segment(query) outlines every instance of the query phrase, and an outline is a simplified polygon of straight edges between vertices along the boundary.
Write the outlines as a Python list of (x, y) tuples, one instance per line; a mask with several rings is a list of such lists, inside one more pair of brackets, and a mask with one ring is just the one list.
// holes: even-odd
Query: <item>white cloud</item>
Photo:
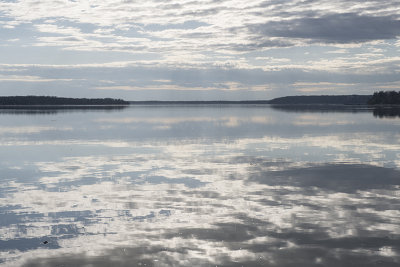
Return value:
[(75, 80), (73, 79), (50, 79), (36, 76), (32, 76), (14, 75), (0, 75), (0, 83), (1, 81), (14, 82), (49, 82), (60, 81), (67, 82)]

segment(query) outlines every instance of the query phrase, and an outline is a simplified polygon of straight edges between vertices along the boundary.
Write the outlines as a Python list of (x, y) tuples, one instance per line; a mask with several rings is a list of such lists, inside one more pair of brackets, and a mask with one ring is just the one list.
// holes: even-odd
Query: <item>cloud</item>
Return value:
[(150, 90), (159, 90), (182, 91), (204, 91), (221, 90), (228, 91), (226, 90), (232, 91), (247, 90), (260, 91), (264, 91), (268, 89), (268, 85), (260, 85), (254, 86), (244, 85), (238, 82), (223, 82), (219, 83), (215, 82), (213, 87), (202, 86), (202, 87), (192, 84), (183, 85), (183, 86), (175, 84), (160, 84), (156, 81), (152, 81), (156, 83), (154, 85), (136, 86), (125, 85), (115, 86), (101, 86), (93, 88), (99, 90), (116, 90), (127, 91)]
[(368, 60), (362, 55), (358, 57), (346, 55), (332, 59), (317, 59), (305, 63), (287, 62), (276, 56), (278, 63), (274, 63), (274, 57), (262, 57), (255, 63), (260, 67), (239, 68), (233, 65), (219, 67), (203, 65), (197, 66), (184, 65), (179, 67), (174, 67), (176, 63), (171, 62), (159, 65), (160, 62), (145, 62), (123, 61), (102, 63), (61, 65), (9, 64), (0, 64), (0, 87), (4, 95), (29, 94), (61, 95), (79, 97), (111, 97), (124, 98), (128, 100), (203, 100), (225, 99), (232, 100), (255, 99), (266, 99), (298, 92), (316, 94), (342, 94), (360, 92), (364, 94), (371, 93), (381, 87), (399, 88), (399, 76), (396, 70), (399, 59), (395, 57), (380, 58), (374, 57)]
[[(79, 94), (105, 96), (129, 97), (138, 96), (148, 99), (158, 99), (156, 92), (161, 91), (160, 98), (171, 94), (187, 92), (186, 96), (192, 99), (203, 99), (202, 90), (207, 91), (210, 98), (218, 99), (222, 94), (209, 92), (230, 88), (230, 99), (245, 98), (249, 91), (265, 92), (268, 87), (268, 94), (253, 94), (250, 98), (269, 98), (293, 93), (297, 89), (293, 84), (297, 82), (343, 82), (357, 84), (346, 89), (353, 93), (373, 89), (358, 82), (364, 77), (375, 83), (384, 81), (397, 82), (393, 77), (398, 77), (399, 67), (396, 50), (399, 45), (400, 23), (399, 18), (400, 4), (395, 1), (325, 0), (309, 1), (295, 0), (289, 1), (273, 0), (269, 1), (257, 0), (244, 2), (236, 0), (202, 1), (163, 1), (149, 0), (144, 4), (136, 1), (96, 0), (88, 2), (74, 1), (27, 0), (23, 1), (3, 1), (0, 8), (0, 38), (3, 43), (0, 47), (1, 73), (0, 85), (4, 92), (54, 93), (73, 96)], [(25, 71), (18, 77), (12, 77), (7, 69), (24, 67)], [(319, 93), (327, 90), (321, 86), (321, 90), (303, 88), (303, 93)], [(36, 81), (40, 79), (54, 82), (39, 87)], [(170, 80), (163, 84), (154, 80)], [(136, 94), (137, 90), (142, 90), (144, 95)], [(87, 81), (76, 81), (76, 76)], [(135, 84), (128, 76), (134, 76)], [(111, 83), (105, 84), (104, 79)]]
[(51, 82), (58, 81), (69, 82), (75, 80), (73, 79), (67, 79), (47, 78), (42, 78), (44, 77), (25, 75), (26, 76), (20, 75), (1, 75), (0, 73), (0, 82), (5, 82), (3, 81), (12, 82), (26, 82), (24, 83), (37, 82), (41, 83), (44, 82)]
[[(354, 5), (346, 3), (351, 8), (344, 8), (344, 1), (258, 1), (246, 3), (230, 0), (202, 2), (198, 1), (165, 3), (157, 1), (149, 1), (143, 6), (131, 1), (94, 1), (92, 5), (79, 2), (51, 1), (41, 1), (39, 6), (35, 1), (8, 3), (0, 8), (12, 20), (6, 23), (14, 27), (24, 22), (47, 21), (47, 24), (36, 24), (38, 31), (56, 34), (74, 34), (85, 35), (87, 41), (101, 41), (97, 38), (110, 38), (110, 40), (101, 40), (102, 45), (86, 43), (89, 47), (103, 50), (132, 51), (139, 47), (148, 52), (160, 52), (167, 51), (178, 52), (183, 50), (200, 52), (209, 51), (219, 51), (225, 53), (241, 53), (275, 47), (287, 47), (299, 45), (298, 38), (328, 43), (347, 43), (396, 38), (399, 32), (399, 23), (395, 16), (395, 9), (391, 12), (387, 11), (389, 7), (394, 8), (399, 6), (395, 4), (378, 4), (374, 1), (364, 1), (362, 6), (359, 1), (352, 1)], [(91, 24), (91, 30), (83, 34), (79, 28)], [(65, 42), (69, 49), (82, 49)], [(126, 34), (133, 34), (144, 38), (129, 38)], [(371, 8), (375, 8), (375, 14), (371, 15)], [(64, 25), (74, 23), (73, 27)], [(29, 9), (29, 16), (25, 15)]]
[(284, 20), (262, 24), (249, 26), (250, 31), (256, 33), (274, 37), (298, 38), (303, 39), (308, 39), (313, 42), (334, 43), (352, 43), (365, 42), (377, 40), (396, 39), (400, 34), (400, 21), (392, 16), (369, 16), (352, 13), (322, 15), (321, 17), (312, 18), (306, 17), (288, 20)]

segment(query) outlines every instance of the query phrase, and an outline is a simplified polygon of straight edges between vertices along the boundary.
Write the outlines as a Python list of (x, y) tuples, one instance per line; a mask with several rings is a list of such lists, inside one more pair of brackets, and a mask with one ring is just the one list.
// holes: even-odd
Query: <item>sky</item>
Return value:
[(132, 100), (244, 100), (267, 99), (288, 95), (317, 95), (370, 94), (379, 90), (400, 90), (400, 1), (344, 0), (150, 0), (143, 1), (127, 0), (88, 0), (84, 1), (58, 0), (1, 0), (0, 5), (0, 95), (47, 95), (67, 97), (111, 97)]

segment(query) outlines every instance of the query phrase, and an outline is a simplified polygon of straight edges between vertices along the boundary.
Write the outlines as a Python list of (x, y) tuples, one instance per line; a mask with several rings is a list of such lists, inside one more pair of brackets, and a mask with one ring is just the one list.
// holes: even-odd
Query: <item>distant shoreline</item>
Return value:
[(0, 108), (50, 108), (54, 107), (65, 108), (97, 108), (137, 105), (275, 105), (298, 106), (372, 106), (379, 107), (398, 106), (398, 103), (381, 103), (377, 102), (371, 103), (371, 101), (378, 93), (373, 95), (327, 95), (295, 96), (289, 96), (276, 98), (269, 100), (240, 100), (236, 101), (226, 100), (203, 100), (179, 101), (148, 100), (142, 101), (126, 101), (121, 99), (105, 98), (72, 98), (48, 96), (0, 96)]

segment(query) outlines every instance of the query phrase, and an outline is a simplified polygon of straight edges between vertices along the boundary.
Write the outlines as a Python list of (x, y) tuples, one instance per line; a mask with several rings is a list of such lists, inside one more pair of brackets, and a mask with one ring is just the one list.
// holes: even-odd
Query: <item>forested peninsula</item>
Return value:
[(372, 96), (370, 95), (316, 95), (309, 96), (289, 96), (277, 98), (270, 100), (268, 104), (276, 104), (295, 105), (299, 104), (304, 105), (320, 105), (324, 104), (333, 105), (366, 105)]
[(285, 105), (373, 105), (400, 105), (400, 92), (392, 91), (380, 91), (375, 93), (372, 95), (327, 95), (295, 96), (289, 96), (277, 98), (270, 100), (268, 104)]
[(39, 105), (43, 106), (50, 105), (78, 105), (82, 106), (89, 105), (129, 105), (129, 102), (121, 99), (103, 98), (94, 98), (90, 99), (86, 98), (71, 98), (48, 96), (4, 96), (0, 98), (0, 105), (18, 106), (20, 105), (35, 106)]

